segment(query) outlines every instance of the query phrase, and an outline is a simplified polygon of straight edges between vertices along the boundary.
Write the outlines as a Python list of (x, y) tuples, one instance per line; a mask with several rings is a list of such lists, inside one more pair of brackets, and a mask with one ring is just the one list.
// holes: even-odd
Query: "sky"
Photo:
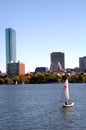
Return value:
[(26, 68), (26, 72), (30, 71), (35, 71), (36, 66), (37, 67), (46, 67), (50, 68), (51, 61), (50, 60), (50, 53), (55, 52), (64, 52), (65, 54), (65, 66), (66, 68), (70, 68), (79, 67), (79, 57), (81, 57), (86, 56), (86, 26), (86, 0), (0, 0), (0, 69), (2, 72), (6, 72), (6, 58), (5, 37), (5, 28), (12, 28), (17, 31), (16, 32), (16, 39), (17, 61), (20, 60), (20, 61), (25, 63)]

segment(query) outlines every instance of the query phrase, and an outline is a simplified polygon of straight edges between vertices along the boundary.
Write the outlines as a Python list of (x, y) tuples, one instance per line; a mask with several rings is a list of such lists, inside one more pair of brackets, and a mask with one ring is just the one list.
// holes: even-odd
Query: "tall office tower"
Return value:
[(6, 47), (6, 67), (7, 69), (7, 64), (10, 63), (12, 62), (10, 61), (16, 61), (16, 31), (15, 30), (11, 28), (7, 28), (6, 30), (5, 28), (5, 33)]
[(60, 52), (55, 52), (51, 53), (51, 60), (50, 71), (53, 72), (57, 72), (61, 70), (61, 71), (65, 69), (65, 62), (64, 53)]
[(82, 57), (80, 57), (79, 60), (79, 65), (80, 71), (81, 73), (86, 72), (86, 56)]

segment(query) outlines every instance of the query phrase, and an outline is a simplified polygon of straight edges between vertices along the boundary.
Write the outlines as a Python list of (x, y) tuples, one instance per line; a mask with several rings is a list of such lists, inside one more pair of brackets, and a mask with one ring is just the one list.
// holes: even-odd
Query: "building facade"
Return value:
[(60, 52), (55, 52), (51, 53), (50, 57), (51, 55), (51, 60), (50, 71), (52, 72), (56, 72), (61, 71), (65, 69), (65, 57), (64, 53)]
[(10, 63), (12, 62), (10, 61), (16, 61), (16, 31), (15, 30), (11, 28), (7, 28), (6, 30), (5, 28), (5, 33), (6, 47), (6, 67), (7, 69), (7, 64)]
[(86, 56), (82, 57), (80, 57), (79, 60), (79, 64), (80, 72), (82, 73), (86, 72)]
[(39, 73), (48, 72), (48, 68), (46, 67), (36, 67), (35, 72), (35, 73)]
[(18, 62), (14, 62), (12, 63), (8, 63), (7, 66), (7, 76), (9, 77), (13, 77), (21, 75), (24, 75), (25, 73), (25, 64), (23, 63)]

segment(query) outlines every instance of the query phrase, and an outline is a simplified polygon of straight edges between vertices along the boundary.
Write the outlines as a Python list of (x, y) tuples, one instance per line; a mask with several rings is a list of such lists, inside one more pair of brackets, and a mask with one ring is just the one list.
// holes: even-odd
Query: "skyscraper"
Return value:
[(16, 61), (16, 31), (15, 30), (11, 28), (7, 28), (6, 30), (5, 28), (5, 33), (6, 47), (6, 66), (7, 68), (7, 64), (10, 63), (12, 62), (10, 61)]
[(82, 57), (80, 57), (79, 60), (79, 64), (80, 72), (82, 73), (86, 72), (86, 56)]
[(58, 71), (58, 68), (60, 70), (64, 70), (65, 68), (65, 62), (64, 53), (60, 52), (55, 52), (51, 53), (51, 62), (50, 71)]

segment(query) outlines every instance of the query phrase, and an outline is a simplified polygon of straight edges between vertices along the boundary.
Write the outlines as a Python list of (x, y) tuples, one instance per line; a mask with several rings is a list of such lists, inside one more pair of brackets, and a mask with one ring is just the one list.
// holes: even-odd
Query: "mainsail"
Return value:
[(67, 100), (69, 100), (69, 88), (68, 84), (68, 80), (67, 78), (64, 84), (64, 88), (66, 99)]

